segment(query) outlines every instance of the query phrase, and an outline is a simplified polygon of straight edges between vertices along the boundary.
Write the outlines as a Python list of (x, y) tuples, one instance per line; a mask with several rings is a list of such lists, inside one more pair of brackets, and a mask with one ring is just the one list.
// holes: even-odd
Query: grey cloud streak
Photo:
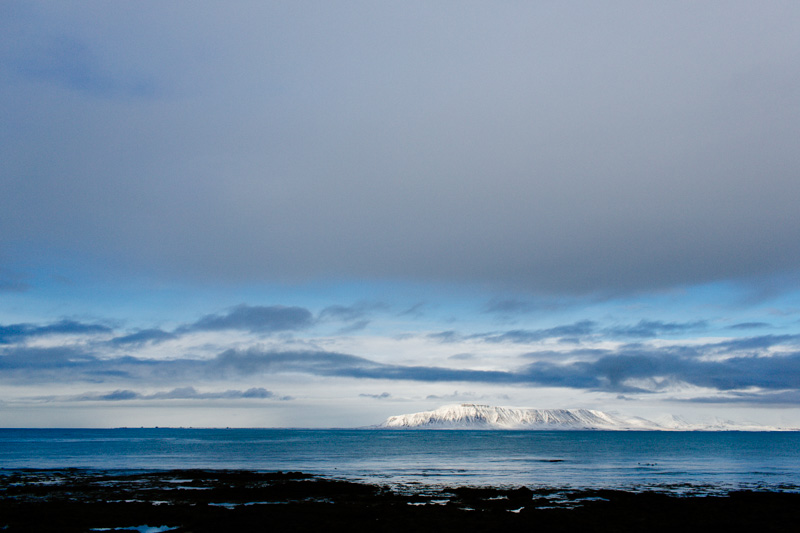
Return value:
[(796, 270), (800, 260), (800, 217), (795, 216), (800, 187), (798, 80), (797, 4), (580, 2), (561, 5), (383, 2), (368, 9), (346, 9), (334, 1), (307, 10), (284, 2), (243, 5), (233, 17), (225, 6), (211, 3), (183, 6), (109, 3), (20, 7), (0, 22), (0, 66), (17, 65), (16, 71), (4, 71), (0, 157), (4, 179), (0, 184), (0, 244), (14, 256), (50, 264), (37, 250), (61, 250), (169, 278), (236, 283), (341, 279), (395, 279), (476, 283), (560, 294), (618, 294), (721, 280), (754, 280)]
[[(597, 322), (590, 320), (581, 320), (573, 323), (538, 329), (516, 329), (504, 331), (464, 335), (452, 330), (428, 334), (427, 337), (442, 342), (458, 342), (467, 339), (474, 339), (492, 343), (530, 343), (550, 339), (559, 339), (570, 342), (581, 342), (599, 336), (607, 338), (653, 338), (661, 336), (672, 336), (704, 330), (708, 327), (708, 321), (700, 320), (688, 322), (667, 322), (655, 320), (641, 320), (637, 323), (629, 325), (619, 325), (600, 328)], [(752, 328), (752, 324), (744, 324), (740, 329)]]
[[(172, 390), (146, 394), (126, 389), (120, 389), (107, 393), (88, 393), (78, 396), (68, 398), (73, 401), (118, 401), (141, 400), (208, 400), (231, 399), (267, 399), (276, 398), (276, 395), (272, 392), (260, 387), (243, 390), (228, 390), (217, 392), (199, 392), (193, 387), (179, 387)], [(279, 399), (285, 400), (289, 397), (283, 397)]]
[(731, 392), (722, 397), (704, 397), (694, 398), (686, 401), (693, 403), (706, 403), (751, 404), (783, 405), (795, 407), (800, 405), (800, 390), (794, 389), (786, 391), (762, 393), (740, 392)]
[(595, 333), (596, 329), (596, 322), (588, 320), (584, 320), (571, 324), (558, 326), (549, 328), (534, 330), (512, 330), (495, 334), (487, 334), (477, 335), (473, 337), (490, 342), (502, 342), (523, 343), (539, 341), (546, 339), (566, 337), (584, 337)]
[[(557, 387), (613, 392), (644, 393), (667, 390), (674, 385), (683, 383), (725, 392), (758, 388), (769, 394), (754, 394), (767, 404), (768, 395), (800, 390), (800, 335), (754, 337), (702, 345), (684, 345), (657, 347), (641, 344), (624, 345), (616, 350), (577, 350), (560, 353), (526, 354), (524, 358), (536, 360), (513, 370), (477, 370), (427, 366), (409, 366), (380, 363), (364, 357), (325, 351), (266, 351), (259, 349), (227, 350), (210, 359), (145, 360), (132, 357), (102, 358), (76, 349), (56, 349), (6, 348), (0, 352), (0, 378), (18, 383), (85, 381), (103, 383), (148, 381), (153, 383), (184, 382), (211, 382), (232, 378), (288, 373), (313, 375), (321, 377), (429, 382), (462, 382)], [(779, 346), (785, 347), (782, 353), (772, 354), (767, 351)]]
[[(123, 347), (134, 347), (177, 339), (182, 335), (194, 332), (236, 330), (259, 334), (269, 334), (306, 329), (315, 325), (315, 319), (309, 310), (301, 307), (281, 306), (253, 306), (241, 304), (230, 309), (226, 313), (206, 315), (194, 322), (182, 325), (171, 332), (156, 328), (138, 330), (128, 334), (115, 336), (108, 341), (111, 345)], [(4, 325), (0, 324), (0, 345), (8, 345), (25, 341), (30, 339), (52, 335), (98, 335), (115, 333), (114, 329), (108, 325), (96, 323), (86, 323), (67, 319), (47, 324), (21, 323)]]
[(0, 378), (18, 383), (86, 381), (98, 382), (137, 381), (165, 382), (177, 380), (219, 380), (228, 377), (248, 376), (271, 373), (298, 373), (322, 376), (379, 379), (395, 379), (421, 381), (466, 381), (515, 382), (519, 380), (509, 373), (503, 372), (452, 369), (435, 367), (390, 365), (378, 363), (362, 357), (332, 352), (297, 351), (269, 352), (253, 349), (243, 351), (227, 350), (211, 359), (180, 359), (160, 360), (137, 358), (132, 356), (105, 358), (71, 347), (58, 348), (10, 348), (0, 352)]
[(757, 329), (768, 328), (772, 326), (765, 322), (743, 322), (745, 323), (740, 323), (729, 326), (728, 329), (735, 330), (744, 330)]
[[(376, 309), (382, 308), (381, 304), (361, 304), (350, 306), (331, 306), (322, 310), (317, 318), (305, 307), (276, 305), (266, 306), (240, 304), (221, 314), (208, 314), (193, 322), (181, 325), (171, 332), (157, 328), (141, 330), (111, 339), (112, 344), (123, 346), (132, 346), (163, 342), (175, 339), (182, 335), (195, 332), (235, 330), (259, 334), (269, 334), (303, 330), (312, 327), (322, 320), (340, 320), (348, 323), (341, 332), (359, 331), (369, 325), (369, 320), (363, 318)], [(0, 342), (2, 342), (2, 326), (0, 326)]]
[[(646, 392), (664, 389), (677, 383), (685, 383), (725, 391), (753, 387), (768, 389), (796, 389), (800, 380), (800, 352), (777, 356), (763, 357), (735, 357), (721, 361), (703, 361), (670, 353), (656, 351), (654, 352), (612, 354), (591, 362), (579, 362), (563, 365), (541, 362), (530, 365), (524, 372), (533, 382), (544, 385), (626, 392)], [(629, 380), (643, 380), (651, 383), (631, 385)]]
[(178, 335), (158, 329), (145, 329), (126, 335), (113, 338), (110, 342), (117, 345), (141, 345), (149, 343), (157, 343), (177, 338)]
[(641, 338), (655, 337), (661, 335), (669, 335), (680, 334), (705, 329), (709, 324), (703, 320), (682, 323), (646, 320), (641, 320), (637, 324), (628, 326), (617, 326), (605, 329), (605, 332), (613, 336), (624, 337), (643, 337)]
[(300, 307), (278, 306), (251, 306), (242, 304), (230, 309), (227, 313), (207, 315), (191, 324), (178, 328), (177, 332), (208, 331), (233, 330), (242, 330), (257, 333), (268, 333), (297, 330), (309, 327), (313, 324), (313, 316), (307, 309)]
[(368, 316), (372, 315), (374, 312), (387, 309), (388, 305), (376, 302), (361, 302), (349, 306), (341, 305), (334, 305), (324, 308), (319, 315), (319, 319), (331, 319), (351, 322), (362, 321)]
[(73, 335), (107, 333), (112, 332), (112, 328), (103, 324), (94, 324), (86, 323), (70, 320), (63, 320), (55, 323), (43, 325), (24, 323), (16, 324), (0, 325), (0, 344), (7, 344), (25, 339), (58, 334)]

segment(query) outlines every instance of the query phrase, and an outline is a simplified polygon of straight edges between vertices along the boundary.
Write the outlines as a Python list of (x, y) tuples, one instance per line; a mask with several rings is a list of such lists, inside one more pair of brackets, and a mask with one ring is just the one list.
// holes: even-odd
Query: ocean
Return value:
[(451, 486), (482, 486), (579, 489), (600, 488), (694, 494), (717, 493), (743, 489), (800, 492), (800, 432), (675, 432), (579, 431), (339, 430), (301, 429), (179, 429), (175, 428), (127, 429), (0, 429), (0, 466), (3, 470), (72, 468), (111, 471), (139, 471), (181, 469), (241, 469), (261, 471), (298, 471), (333, 478), (387, 485), (397, 489)]

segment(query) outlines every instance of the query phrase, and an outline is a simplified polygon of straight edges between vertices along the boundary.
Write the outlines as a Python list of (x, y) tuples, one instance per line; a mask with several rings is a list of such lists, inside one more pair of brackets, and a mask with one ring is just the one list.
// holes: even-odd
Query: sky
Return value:
[(355, 427), (379, 423), (389, 416), (463, 403), (543, 408), (588, 408), (655, 419), (672, 414), (691, 422), (713, 420), (800, 427), (800, 37), (800, 4), (793, 2), (472, 2), (468, 1), (138, 2), (6, 0), (0, 4), (0, 427), (234, 426), (241, 427)]

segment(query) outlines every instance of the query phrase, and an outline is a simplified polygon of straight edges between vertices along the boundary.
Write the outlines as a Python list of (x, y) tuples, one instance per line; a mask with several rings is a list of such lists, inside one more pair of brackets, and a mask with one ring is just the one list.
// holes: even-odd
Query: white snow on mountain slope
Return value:
[(579, 409), (529, 409), (470, 404), (444, 406), (436, 410), (390, 417), (378, 427), (389, 428), (430, 429), (504, 429), (579, 430), (592, 429), (615, 430), (642, 430), (665, 429), (655, 423), (641, 418), (624, 418), (595, 410)]
[(437, 410), (393, 416), (376, 427), (392, 429), (507, 429), (530, 430), (651, 430), (674, 431), (796, 431), (798, 428), (783, 428), (762, 426), (717, 420), (706, 423), (690, 423), (678, 417), (668, 415), (657, 422), (637, 417), (628, 417), (606, 413), (601, 411), (584, 409), (540, 409), (501, 407), (473, 404), (445, 405)]

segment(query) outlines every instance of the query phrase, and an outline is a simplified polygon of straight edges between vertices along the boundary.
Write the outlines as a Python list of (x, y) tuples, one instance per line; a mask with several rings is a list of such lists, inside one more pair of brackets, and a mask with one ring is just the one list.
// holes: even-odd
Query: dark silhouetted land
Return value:
[(178, 532), (293, 531), (324, 531), (342, 528), (359, 531), (663, 531), (703, 531), (730, 528), (769, 531), (792, 531), (800, 521), (800, 493), (737, 491), (724, 494), (680, 496), (666, 493), (601, 490), (582, 491), (550, 489), (467, 487), (404, 489), (316, 477), (301, 473), (263, 473), (244, 471), (177, 470), (158, 472), (128, 472), (118, 473), (78, 470), (0, 470), (0, 530), (74, 532), (95, 530), (128, 531), (147, 526)]

